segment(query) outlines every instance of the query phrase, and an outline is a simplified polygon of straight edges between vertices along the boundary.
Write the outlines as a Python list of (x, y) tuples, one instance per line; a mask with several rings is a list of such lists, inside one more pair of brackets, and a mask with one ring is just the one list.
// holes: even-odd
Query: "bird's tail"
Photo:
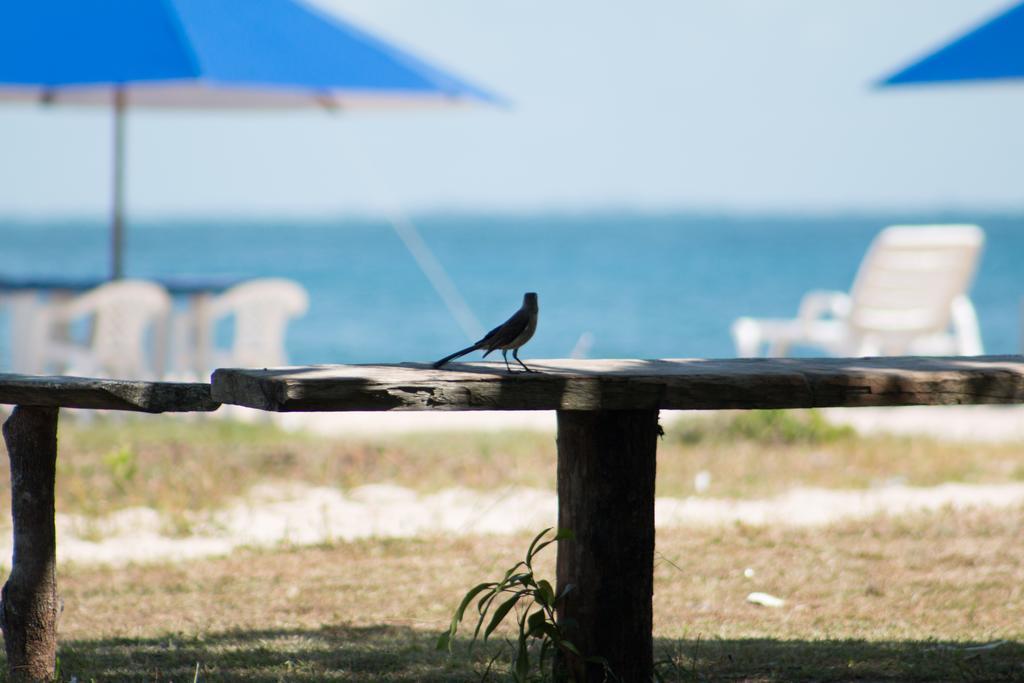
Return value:
[(478, 349), (478, 345), (474, 345), (456, 352), (434, 363), (433, 368), (440, 368), (451, 360), (458, 358)]

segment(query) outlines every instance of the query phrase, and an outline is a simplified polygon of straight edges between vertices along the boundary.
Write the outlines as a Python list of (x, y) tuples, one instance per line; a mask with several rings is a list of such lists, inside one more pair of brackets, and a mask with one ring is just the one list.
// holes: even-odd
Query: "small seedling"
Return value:
[[(453, 640), (469, 606), (476, 599), (476, 608), (479, 616), (470, 644), (470, 650), (480, 637), (482, 628), (485, 642), (508, 615), (512, 613), (518, 627), (515, 642), (510, 642), (512, 653), (510, 672), (514, 681), (521, 683), (544, 680), (547, 664), (557, 651), (567, 658), (603, 665), (605, 672), (605, 680), (615, 680), (604, 659), (595, 657), (585, 657), (573, 643), (567, 639), (555, 616), (556, 611), (573, 589), (572, 584), (566, 585), (558, 595), (549, 581), (537, 578), (534, 573), (533, 560), (539, 552), (554, 542), (570, 539), (572, 535), (569, 530), (559, 530), (552, 538), (544, 539), (553, 529), (549, 527), (537, 535), (531, 543), (524, 559), (507, 570), (500, 581), (480, 583), (467, 592), (454, 613), (449, 629), (439, 636), (437, 649), (452, 652)], [(571, 670), (565, 673), (572, 682), (576, 680)]]

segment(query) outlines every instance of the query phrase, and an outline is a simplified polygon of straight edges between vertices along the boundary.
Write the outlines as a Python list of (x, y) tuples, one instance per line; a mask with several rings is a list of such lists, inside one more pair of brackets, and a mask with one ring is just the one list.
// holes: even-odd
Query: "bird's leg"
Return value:
[(506, 366), (508, 372), (511, 373), (513, 372), (510, 367), (507, 359), (507, 349), (503, 349), (502, 352), (503, 358), (505, 362)]
[(513, 355), (514, 359), (524, 368), (526, 372), (539, 372), (531, 369), (518, 357), (518, 349), (513, 349)]

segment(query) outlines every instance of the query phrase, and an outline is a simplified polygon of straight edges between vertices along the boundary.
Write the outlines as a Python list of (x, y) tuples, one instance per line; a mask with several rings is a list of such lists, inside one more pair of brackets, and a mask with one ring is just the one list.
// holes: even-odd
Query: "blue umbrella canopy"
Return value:
[(980, 81), (1024, 78), (1024, 1), (975, 28), (956, 38), (951, 42), (881, 81), (882, 86), (920, 83), (932, 83), (958, 81)]
[(375, 37), (342, 20), (294, 0), (6, 0), (0, 4), (0, 98), (111, 105), (114, 92), (121, 91), (130, 106), (186, 107), (343, 106), (354, 104), (466, 99), (490, 101), (495, 98), (481, 89)]
[(123, 276), (123, 243), (124, 113), (127, 107), (192, 108), (270, 108), (321, 107), (330, 109), (369, 106), (450, 104), (469, 101), (498, 102), (495, 96), (341, 20), (295, 0), (1, 0), (0, 5), (0, 100), (112, 106), (115, 113), (111, 272), (114, 279)]

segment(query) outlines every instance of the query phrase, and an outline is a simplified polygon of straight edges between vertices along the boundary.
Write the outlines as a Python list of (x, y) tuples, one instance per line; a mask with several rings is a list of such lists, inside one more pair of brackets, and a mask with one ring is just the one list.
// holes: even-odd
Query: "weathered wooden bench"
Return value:
[(56, 581), (54, 484), (56, 468), (58, 415), (60, 407), (156, 413), (210, 411), (220, 406), (211, 399), (209, 384), (148, 382), (0, 374), (0, 403), (16, 406), (2, 428), (10, 462), (13, 535), (12, 571), (3, 588), (0, 600), (0, 626), (3, 632), (9, 674), (12, 681), (51, 681), (54, 675), (56, 650), (56, 626), (59, 610)]
[(214, 410), (220, 401), (274, 411), (500, 410), (558, 410), (558, 467), (559, 527), (572, 529), (575, 538), (558, 544), (557, 584), (576, 586), (558, 617), (579, 625), (573, 639), (585, 652), (604, 655), (622, 681), (650, 681), (653, 667), (652, 628), (655, 460), (659, 409), (731, 409), (1001, 403), (1024, 403), (1024, 356), (1003, 357), (794, 360), (676, 360), (534, 361), (529, 364), (542, 372), (509, 374), (498, 363), (467, 363), (436, 371), (422, 364), (305, 367), (268, 370), (222, 369), (214, 373), (212, 385), (134, 382), (0, 375), (0, 402), (17, 406), (3, 428), (11, 463), (14, 558), (11, 575), (4, 587), (0, 615), (13, 680), (42, 680), (54, 672), (57, 603), (55, 571), (54, 490), (57, 416), (60, 407), (158, 412)]
[[(212, 396), (217, 401), (273, 411), (485, 410), (557, 410), (559, 528), (571, 529), (574, 538), (559, 543), (556, 569), (559, 594), (568, 583), (575, 587), (557, 618), (578, 627), (571, 639), (586, 654), (604, 656), (619, 679), (626, 682), (650, 682), (653, 671), (652, 630), (655, 465), (659, 409), (695, 410), (1000, 403), (1024, 403), (1024, 357), (965, 358), (658, 360), (530, 361), (539, 372), (509, 374), (500, 363), (467, 363), (436, 371), (422, 364), (305, 367), (274, 370), (217, 369), (212, 378)], [(602, 680), (597, 669), (591, 680)]]

